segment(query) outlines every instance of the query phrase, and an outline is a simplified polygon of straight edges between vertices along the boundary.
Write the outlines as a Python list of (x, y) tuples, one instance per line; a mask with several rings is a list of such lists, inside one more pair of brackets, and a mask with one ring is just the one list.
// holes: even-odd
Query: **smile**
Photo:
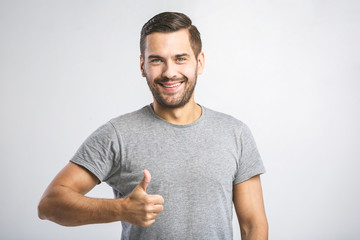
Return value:
[(172, 85), (166, 84), (160, 84), (163, 86), (167, 88), (171, 88), (179, 86), (181, 83), (180, 81), (179, 83), (171, 84)]

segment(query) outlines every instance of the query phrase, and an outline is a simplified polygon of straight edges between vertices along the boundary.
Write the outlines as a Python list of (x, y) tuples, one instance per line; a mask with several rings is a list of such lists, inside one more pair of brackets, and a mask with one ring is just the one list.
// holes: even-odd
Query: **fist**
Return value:
[(151, 176), (148, 170), (144, 170), (144, 177), (142, 180), (134, 189), (124, 200), (124, 207), (125, 211), (124, 215), (125, 221), (137, 226), (147, 227), (153, 224), (161, 211), (163, 211), (163, 207), (164, 201), (163, 197), (159, 195), (150, 195), (146, 193), (146, 189), (151, 180)]

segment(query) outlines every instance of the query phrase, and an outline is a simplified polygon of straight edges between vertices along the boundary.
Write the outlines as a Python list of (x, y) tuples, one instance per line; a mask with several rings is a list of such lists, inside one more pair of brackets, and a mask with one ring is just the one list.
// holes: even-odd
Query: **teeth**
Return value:
[(175, 87), (180, 85), (182, 83), (175, 83), (177, 84), (169, 85), (163, 84), (164, 87), (170, 88)]

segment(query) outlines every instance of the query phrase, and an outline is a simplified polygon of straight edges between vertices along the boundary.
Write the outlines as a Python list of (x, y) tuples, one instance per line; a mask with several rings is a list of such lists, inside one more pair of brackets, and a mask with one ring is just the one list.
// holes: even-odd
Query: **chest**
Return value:
[(129, 194), (142, 178), (142, 173), (144, 169), (148, 169), (152, 175), (152, 179), (148, 189), (149, 193), (168, 195), (174, 195), (175, 190), (184, 192), (199, 191), (203, 191), (197, 187), (200, 185), (210, 185), (218, 191), (224, 191), (231, 195), (232, 189), (232, 181), (237, 169), (238, 150), (234, 140), (230, 134), (214, 134), (212, 130), (197, 132), (191, 131), (163, 129), (163, 131), (150, 131), (142, 132), (141, 136), (125, 139), (122, 149), (122, 158), (118, 182), (123, 184), (119, 185), (118, 187), (124, 195)]

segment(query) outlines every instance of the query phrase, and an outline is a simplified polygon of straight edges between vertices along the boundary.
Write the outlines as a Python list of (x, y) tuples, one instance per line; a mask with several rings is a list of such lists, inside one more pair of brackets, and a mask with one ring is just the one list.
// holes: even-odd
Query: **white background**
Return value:
[[(44, 190), (55, 175), (69, 160), (86, 137), (98, 127), (113, 117), (138, 109), (153, 100), (139, 69), (139, 36), (142, 25), (155, 14), (164, 11), (178, 11), (186, 13), (201, 31), (206, 59), (205, 73), (199, 78), (196, 94), (196, 101), (207, 107), (233, 115), (248, 124), (253, 133), (267, 170), (262, 177), (267, 214), (270, 226), (270, 239), (360, 239), (359, 177), (360, 143), (360, 57), (360, 2), (342, 0), (208, 1), (99, 1), (88, 0), (74, 1), (8, 1), (0, 0), (0, 158), (0, 193), (0, 239), (120, 239), (121, 223), (103, 224), (68, 228), (37, 219), (37, 204)], [(112, 197), (112, 191), (106, 184), (102, 184), (89, 194), (98, 197)], [(240, 239), (237, 226), (233, 238)]]

